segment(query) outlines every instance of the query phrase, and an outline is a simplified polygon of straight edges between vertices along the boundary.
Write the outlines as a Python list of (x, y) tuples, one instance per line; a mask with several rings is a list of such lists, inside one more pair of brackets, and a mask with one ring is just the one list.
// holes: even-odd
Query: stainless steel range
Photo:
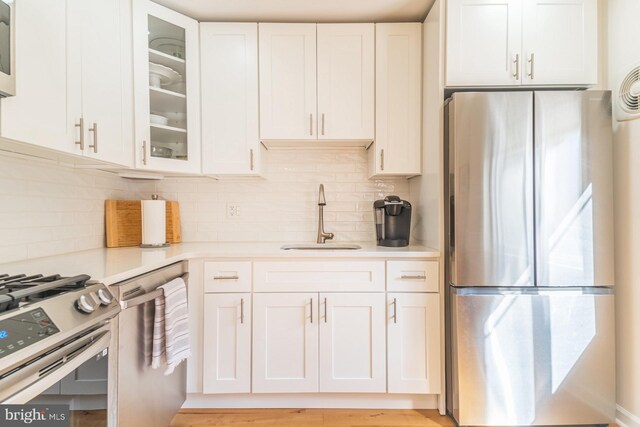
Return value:
[(69, 404), (72, 425), (85, 425), (85, 420), (96, 426), (114, 424), (108, 417), (112, 392), (109, 377), (115, 374), (113, 358), (109, 359), (109, 347), (113, 344), (110, 321), (120, 312), (120, 306), (105, 285), (90, 281), (90, 277), (85, 275), (64, 278), (57, 275), (52, 276), (0, 275), (0, 404)]

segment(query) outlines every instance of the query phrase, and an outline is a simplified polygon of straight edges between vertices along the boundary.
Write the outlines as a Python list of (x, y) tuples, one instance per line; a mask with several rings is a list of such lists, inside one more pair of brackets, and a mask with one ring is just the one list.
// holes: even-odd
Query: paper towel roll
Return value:
[(166, 243), (166, 204), (164, 200), (142, 200), (142, 245), (162, 245)]

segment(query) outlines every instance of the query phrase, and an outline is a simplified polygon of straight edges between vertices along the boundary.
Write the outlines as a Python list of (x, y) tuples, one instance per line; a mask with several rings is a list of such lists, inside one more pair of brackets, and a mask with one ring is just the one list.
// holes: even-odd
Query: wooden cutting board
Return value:
[[(142, 241), (142, 225), (141, 204), (141, 200), (105, 200), (105, 209), (106, 243), (108, 248), (135, 246), (139, 246)], [(168, 243), (181, 243), (181, 238), (179, 203), (174, 201), (166, 201), (166, 234)]]

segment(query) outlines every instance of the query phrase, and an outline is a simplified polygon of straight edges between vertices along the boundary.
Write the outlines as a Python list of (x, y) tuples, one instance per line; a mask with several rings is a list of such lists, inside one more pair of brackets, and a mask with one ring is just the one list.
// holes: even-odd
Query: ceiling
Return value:
[(413, 22), (422, 21), (433, 4), (435, 0), (153, 0), (156, 2), (200, 21), (295, 22)]

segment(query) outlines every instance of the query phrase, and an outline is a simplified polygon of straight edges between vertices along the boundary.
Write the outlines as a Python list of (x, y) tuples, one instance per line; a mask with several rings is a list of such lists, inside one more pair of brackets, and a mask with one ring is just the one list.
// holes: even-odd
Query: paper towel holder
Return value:
[[(166, 242), (165, 243), (159, 244), (140, 244), (140, 248), (145, 249), (151, 249), (166, 248), (170, 246), (170, 243)], [(160, 199), (158, 194), (151, 194), (151, 199), (155, 201)]]

